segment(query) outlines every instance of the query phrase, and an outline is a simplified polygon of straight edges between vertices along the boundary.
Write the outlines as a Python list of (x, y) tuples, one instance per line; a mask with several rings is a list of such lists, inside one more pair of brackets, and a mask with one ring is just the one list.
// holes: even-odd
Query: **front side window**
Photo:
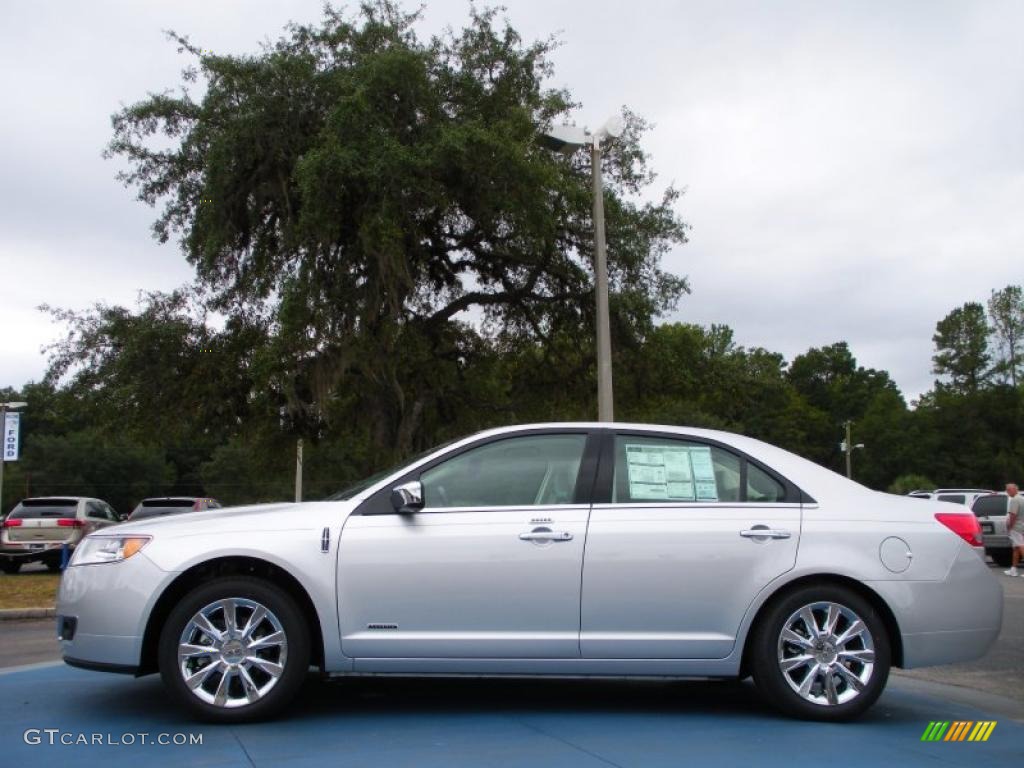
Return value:
[(740, 502), (741, 472), (741, 459), (736, 455), (717, 447), (690, 441), (661, 438), (621, 435), (616, 437), (615, 456), (616, 456), (612, 498), (615, 503), (668, 501), (673, 502)]
[(572, 503), (586, 439), (584, 434), (532, 435), (504, 439), (471, 449), (422, 473), (420, 479), (423, 486), (424, 500), (426, 508), (556, 505)]

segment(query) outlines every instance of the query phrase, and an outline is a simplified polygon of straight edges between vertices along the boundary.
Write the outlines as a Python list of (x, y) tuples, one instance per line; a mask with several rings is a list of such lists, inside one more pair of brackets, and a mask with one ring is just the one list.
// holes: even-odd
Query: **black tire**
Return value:
[(44, 562), (49, 572), (53, 573), (57, 573), (61, 572), (61, 564), (60, 559), (56, 560), (51, 559)]
[(1012, 549), (993, 549), (986, 552), (998, 566), (1004, 567), (1008, 567), (1012, 565)]
[[(165, 685), (177, 701), (201, 719), (209, 722), (234, 723), (266, 719), (276, 714), (293, 699), (307, 676), (310, 658), (310, 634), (306, 619), (291, 596), (275, 585), (262, 579), (246, 576), (229, 576), (215, 579), (192, 590), (172, 610), (161, 631), (158, 653), (158, 666)], [(231, 708), (204, 701), (187, 686), (178, 663), (178, 646), (183, 633), (197, 612), (215, 602), (230, 598), (253, 601), (264, 607), (276, 617), (287, 639), (287, 652), (282, 672), (273, 686), (254, 702)]]
[[(876, 701), (885, 686), (891, 665), (891, 642), (884, 623), (870, 603), (854, 591), (838, 585), (811, 585), (796, 589), (774, 600), (760, 619), (751, 636), (750, 668), (759, 691), (768, 703), (791, 715), (804, 719), (827, 721), (842, 721), (858, 717)], [(816, 603), (831, 603), (851, 611), (866, 625), (873, 645), (874, 659), (870, 674), (859, 694), (851, 687), (852, 699), (835, 704), (817, 703), (804, 698), (791, 685), (781, 668), (779, 658), (779, 644), (783, 629), (799, 610)], [(820, 676), (817, 690), (823, 697), (824, 676)], [(840, 630), (848, 625), (845, 615), (839, 619)], [(790, 673), (796, 675), (809, 674), (808, 667)], [(837, 675), (830, 676), (845, 688), (847, 684)], [(866, 669), (855, 665), (854, 670)]]
[(0, 562), (0, 571), (6, 574), (12, 575), (18, 573), (22, 564), (20, 560), (8, 559), (2, 559)]

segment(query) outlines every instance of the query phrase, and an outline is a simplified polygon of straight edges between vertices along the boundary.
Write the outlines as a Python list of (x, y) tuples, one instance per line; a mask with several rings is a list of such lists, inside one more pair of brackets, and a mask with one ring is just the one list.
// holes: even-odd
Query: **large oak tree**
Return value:
[[(121, 179), (161, 212), (153, 227), (160, 241), (178, 240), (213, 308), (229, 315), (260, 316), (269, 332), (269, 365), (262, 386), (278, 395), (296, 432), (316, 437), (329, 427), (332, 401), (358, 392), (363, 412), (373, 415), (373, 440), (383, 457), (415, 447), (417, 430), (446, 396), (483, 335), (509, 343), (540, 345), (567, 335), (589, 345), (593, 312), (592, 228), (589, 156), (566, 157), (543, 148), (536, 139), (547, 126), (568, 119), (575, 106), (568, 92), (549, 87), (551, 40), (528, 43), (493, 11), (472, 11), (465, 28), (425, 40), (417, 32), (418, 17), (388, 2), (375, 2), (350, 15), (328, 7), (319, 25), (291, 25), (277, 42), (248, 55), (210, 54), (182, 35), (170, 35), (191, 61), (180, 90), (156, 93), (115, 113), (109, 154), (127, 161)], [(615, 331), (619, 336), (640, 335), (688, 289), (685, 280), (664, 272), (659, 262), (668, 248), (685, 240), (685, 227), (673, 209), (679, 193), (673, 188), (651, 195), (653, 176), (639, 141), (647, 124), (626, 110), (626, 132), (604, 157), (605, 197)]]

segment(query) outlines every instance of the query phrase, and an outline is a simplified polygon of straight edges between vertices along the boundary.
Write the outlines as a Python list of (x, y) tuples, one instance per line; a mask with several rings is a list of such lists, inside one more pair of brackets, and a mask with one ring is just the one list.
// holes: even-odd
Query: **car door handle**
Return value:
[(573, 534), (567, 531), (558, 532), (547, 530), (538, 530), (519, 534), (519, 539), (526, 541), (568, 541), (573, 538)]
[(791, 537), (791, 533), (789, 531), (777, 529), (771, 529), (762, 526), (760, 527), (756, 526), (753, 528), (740, 531), (740, 536), (748, 538), (760, 538), (783, 539), (787, 539)]

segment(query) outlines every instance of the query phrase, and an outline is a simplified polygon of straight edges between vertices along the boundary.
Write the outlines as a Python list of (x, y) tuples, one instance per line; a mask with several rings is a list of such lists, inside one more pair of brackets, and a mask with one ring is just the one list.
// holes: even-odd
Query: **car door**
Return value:
[(581, 607), (581, 649), (583, 658), (724, 658), (731, 653), (742, 618), (758, 592), (777, 576), (794, 567), (800, 531), (801, 513), (798, 491), (777, 475), (725, 446), (701, 440), (621, 431), (608, 437), (601, 460), (602, 468), (588, 530)]
[(588, 449), (588, 434), (583, 430), (531, 433), (487, 439), (433, 461), (392, 486), (416, 479), (422, 483), (424, 508), (412, 514), (399, 514), (389, 505), (367, 501), (346, 520), (339, 545), (338, 588), (342, 649), (346, 656), (360, 658), (578, 658), (580, 585), (590, 489), (597, 448), (596, 440), (589, 443), (593, 460), (583, 461)]

